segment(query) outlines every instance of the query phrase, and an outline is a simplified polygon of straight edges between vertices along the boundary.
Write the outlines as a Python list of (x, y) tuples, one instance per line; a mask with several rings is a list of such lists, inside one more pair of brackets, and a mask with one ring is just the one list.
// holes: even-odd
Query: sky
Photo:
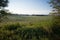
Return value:
[(7, 9), (14, 14), (49, 14), (51, 12), (51, 8), (49, 3), (47, 2), (50, 0), (9, 0), (9, 3), (7, 8), (5, 9)]

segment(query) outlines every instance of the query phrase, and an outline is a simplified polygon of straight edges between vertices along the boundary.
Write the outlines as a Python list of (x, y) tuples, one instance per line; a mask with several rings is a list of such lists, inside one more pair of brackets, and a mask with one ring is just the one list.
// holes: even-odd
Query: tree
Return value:
[(51, 7), (53, 7), (53, 20), (52, 29), (52, 33), (53, 39), (51, 40), (60, 40), (60, 0), (50, 0)]
[(8, 0), (0, 0), (0, 9), (1, 9), (8, 6)]
[(5, 15), (6, 17), (7, 12), (4, 8), (8, 6), (8, 0), (0, 0), (0, 22), (1, 20)]

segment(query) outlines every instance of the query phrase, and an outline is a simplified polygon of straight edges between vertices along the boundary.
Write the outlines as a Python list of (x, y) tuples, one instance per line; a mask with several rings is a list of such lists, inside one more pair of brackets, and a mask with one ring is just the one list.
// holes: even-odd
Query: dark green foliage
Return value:
[(6, 19), (8, 19), (7, 16), (9, 13), (5, 10), (0, 10), (0, 22), (1, 22)]
[(8, 6), (8, 0), (0, 0), (0, 22), (7, 17), (4, 17), (8, 14), (6, 10), (4, 8)]
[(0, 0), (0, 10), (1, 8), (2, 7), (6, 7), (8, 4), (8, 0)]
[(14, 24), (6, 25), (0, 29), (0, 40), (33, 40), (35, 37), (35, 40), (41, 40), (41, 38), (48, 38), (47, 35), (48, 37), (48, 33), (45, 29), (41, 28), (26, 28), (19, 25), (19, 23)]
[(60, 0), (51, 0), (50, 3), (51, 4), (54, 9), (55, 7), (55, 11), (56, 9), (59, 10), (60, 10)]
[(0, 10), (0, 19), (7, 15), (8, 13), (4, 10)]
[[(47, 37), (48, 33), (48, 32), (43, 29), (39, 28), (34, 29), (32, 28), (28, 28), (24, 30), (20, 30), (16, 32), (19, 36), (20, 34), (20, 37), (24, 40), (32, 40), (35, 36), (36, 40), (40, 40), (42, 38)], [(46, 34), (47, 32), (47, 36)]]
[(51, 23), (53, 23), (51, 29), (51, 34), (52, 32), (51, 36), (52, 40), (60, 40), (60, 0), (51, 0), (51, 2), (50, 2), (53, 8), (53, 16), (52, 14), (53, 18), (53, 22)]
[(53, 34), (55, 34), (60, 37), (60, 27), (52, 27)]
[(51, 35), (51, 40), (60, 40), (60, 27), (59, 26), (55, 26), (54, 27), (53, 26), (51, 30), (52, 30), (50, 37)]
[(4, 27), (4, 29), (12, 31), (11, 30), (13, 30), (13, 31), (19, 29), (17, 28), (21, 28), (20, 24), (18, 23), (15, 24), (7, 25)]

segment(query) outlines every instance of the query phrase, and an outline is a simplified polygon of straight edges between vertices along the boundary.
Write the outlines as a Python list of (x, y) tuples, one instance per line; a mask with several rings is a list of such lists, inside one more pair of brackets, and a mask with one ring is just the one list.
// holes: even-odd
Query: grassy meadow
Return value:
[(52, 23), (51, 24), (52, 20), (52, 16), (20, 16), (14, 15), (16, 16), (6, 16), (9, 18), (5, 20), (1, 23), (0, 27), (1, 25), (5, 25), (5, 23), (9, 25), (9, 24), (13, 24), (18, 23), (22, 26), (30, 28), (31, 27), (35, 28), (36, 27), (45, 27), (43, 28), (47, 27), (46, 28), (50, 27), (50, 26)]
[(13, 15), (9, 16), (11, 15), (7, 16), (9, 18), (7, 19), (6, 19), (2, 22), (0, 24), (0, 40), (51, 40), (49, 39), (50, 37), (50, 33), (49, 35), (50, 31), (50, 28), (52, 24), (52, 16), (20, 16), (14, 15), (16, 16)]

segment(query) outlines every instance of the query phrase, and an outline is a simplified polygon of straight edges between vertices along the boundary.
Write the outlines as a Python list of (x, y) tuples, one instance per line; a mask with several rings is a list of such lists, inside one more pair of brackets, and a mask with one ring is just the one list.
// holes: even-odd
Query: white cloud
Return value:
[(9, 11), (15, 14), (17, 13), (18, 14), (49, 14), (50, 10), (20, 10), (14, 9), (16, 10), (13, 9)]

